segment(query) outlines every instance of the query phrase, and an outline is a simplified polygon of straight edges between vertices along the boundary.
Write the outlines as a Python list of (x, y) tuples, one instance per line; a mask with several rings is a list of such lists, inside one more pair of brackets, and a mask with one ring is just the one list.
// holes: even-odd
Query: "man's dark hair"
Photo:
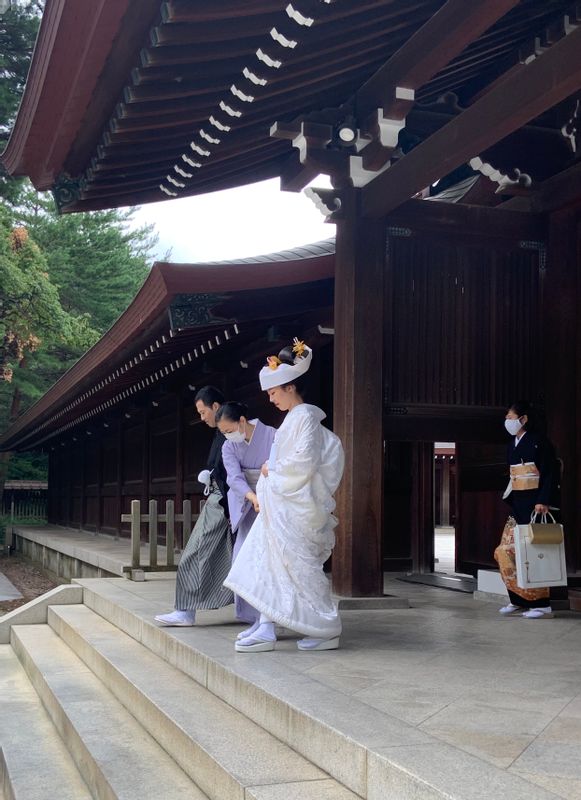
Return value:
[(223, 393), (217, 388), (211, 385), (200, 388), (195, 397), (195, 403), (201, 401), (206, 407), (211, 408), (214, 403), (223, 404), (225, 399)]

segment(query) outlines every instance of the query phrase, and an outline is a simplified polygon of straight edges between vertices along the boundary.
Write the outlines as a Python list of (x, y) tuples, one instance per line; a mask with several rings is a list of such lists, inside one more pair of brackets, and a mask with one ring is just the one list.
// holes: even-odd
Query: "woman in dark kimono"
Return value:
[[(274, 428), (263, 424), (257, 419), (248, 420), (248, 409), (244, 404), (234, 401), (226, 401), (216, 413), (216, 425), (226, 440), (222, 447), (222, 458), (226, 473), (228, 488), (228, 502), (232, 532), (236, 535), (232, 559), (234, 561), (252, 526), (259, 511), (256, 487), (262, 466), (268, 459), (276, 432)], [(252, 625), (258, 620), (259, 615), (253, 607), (240, 597), (235, 595), (235, 609), (237, 619)]]
[(553, 615), (550, 605), (549, 589), (522, 589), (516, 585), (516, 569), (514, 559), (514, 525), (530, 524), (532, 514), (545, 514), (558, 507), (558, 492), (559, 468), (553, 446), (541, 432), (537, 413), (528, 401), (517, 401), (508, 410), (505, 420), (505, 427), (511, 438), (508, 448), (508, 461), (511, 477), (504, 498), (511, 508), (512, 514), (505, 530), (501, 544), (495, 553), (509, 595), (510, 603), (499, 610), (503, 615), (521, 612), (526, 618), (541, 618)]

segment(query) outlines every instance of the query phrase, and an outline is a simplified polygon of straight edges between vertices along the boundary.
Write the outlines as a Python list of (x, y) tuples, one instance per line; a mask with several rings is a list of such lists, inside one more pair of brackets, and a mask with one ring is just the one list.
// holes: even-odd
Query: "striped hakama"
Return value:
[(232, 560), (232, 540), (229, 522), (220, 503), (222, 493), (213, 481), (210, 492), (181, 557), (177, 572), (176, 585), (176, 600), (175, 607), (179, 610), (215, 609), (234, 603), (233, 593), (222, 585), (229, 571)]

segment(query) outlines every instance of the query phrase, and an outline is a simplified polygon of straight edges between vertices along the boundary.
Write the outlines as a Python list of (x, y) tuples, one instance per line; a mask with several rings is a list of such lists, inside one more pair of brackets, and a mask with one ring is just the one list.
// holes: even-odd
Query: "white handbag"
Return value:
[(547, 522), (547, 516), (543, 514), (540, 524), (535, 522), (537, 515), (533, 513), (529, 524), (516, 526), (514, 539), (517, 576), (517, 585), (524, 589), (542, 588), (552, 586), (567, 586), (567, 579), (563, 527), (549, 514), (551, 522)]

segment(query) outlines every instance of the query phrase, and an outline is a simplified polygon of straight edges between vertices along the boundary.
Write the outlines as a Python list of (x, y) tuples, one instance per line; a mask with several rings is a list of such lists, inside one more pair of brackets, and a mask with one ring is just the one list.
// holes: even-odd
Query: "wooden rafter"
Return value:
[(488, 0), (484, 3), (479, 0), (449, 0), (356, 92), (355, 107), (358, 117), (362, 118), (377, 108), (383, 108), (386, 116), (401, 113), (402, 105), (396, 102), (396, 90), (398, 86), (416, 90), (425, 84), (492, 25), (518, 4), (519, 0)]
[[(363, 123), (363, 132), (370, 137), (370, 141), (359, 153), (365, 170), (379, 170), (389, 159), (397, 142), (397, 128), (393, 136), (393, 142), (381, 142), (381, 119), (403, 121), (415, 101), (415, 91), (424, 85), (487, 29), (518, 4), (519, 0), (492, 0), (484, 4), (479, 0), (448, 0), (432, 17), (392, 55), (356, 93), (353, 101), (345, 104), (346, 108), (354, 108), (357, 119)], [(297, 169), (296, 162), (292, 162), (292, 180), (283, 174), (281, 188), (299, 191), (312, 179), (316, 160), (321, 161), (320, 153), (314, 150), (312, 156), (301, 159), (303, 170)], [(343, 160), (348, 160), (348, 155), (344, 154)]]
[(580, 25), (534, 61), (499, 84), (475, 103), (393, 165), (390, 169), (379, 175), (363, 189), (362, 208), (364, 214), (375, 217), (384, 215), (415, 194), (473, 157), (478, 155), (548, 109), (565, 99), (581, 87), (581, 27)]

